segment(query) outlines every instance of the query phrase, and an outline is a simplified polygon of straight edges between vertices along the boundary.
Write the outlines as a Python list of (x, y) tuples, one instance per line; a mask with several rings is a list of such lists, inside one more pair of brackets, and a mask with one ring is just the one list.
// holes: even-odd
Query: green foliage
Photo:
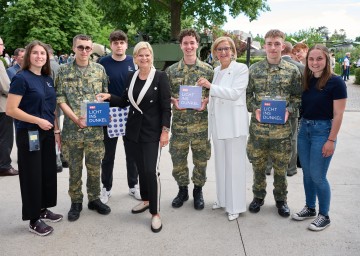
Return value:
[[(265, 59), (264, 57), (251, 57), (250, 60), (250, 66), (255, 63), (261, 61)], [(240, 57), (239, 59), (238, 57), (236, 61), (240, 63), (246, 64), (246, 57)]]
[(103, 39), (100, 26), (100, 21), (103, 17), (103, 13), (98, 11), (97, 7), (92, 0), (59, 0), (55, 1), (37, 0), (19, 0), (14, 2), (6, 8), (5, 13), (0, 19), (6, 25), (0, 27), (0, 32), (3, 36), (8, 49), (14, 50), (19, 47), (24, 47), (30, 42), (35, 39), (51, 44), (55, 51), (64, 52), (70, 52), (72, 44), (72, 38), (79, 33), (92, 35), (94, 41)]
[(312, 28), (308, 28), (310, 29), (302, 29), (297, 32), (288, 34), (286, 36), (286, 41), (288, 41), (295, 45), (296, 42), (300, 42), (302, 41), (310, 47), (318, 43), (322, 43), (325, 42), (323, 35), (324, 32), (318, 29)]
[(360, 68), (356, 68), (355, 71), (355, 82), (353, 83), (360, 85)]
[(130, 1), (118, 0), (94, 0), (105, 13), (104, 20), (109, 21), (114, 27), (122, 29), (126, 32), (130, 29), (145, 33), (149, 32), (155, 42), (167, 41), (169, 37), (175, 38), (181, 28), (192, 26), (196, 27), (199, 31), (205, 28), (209, 28), (209, 24), (223, 25), (226, 21), (226, 9), (230, 9), (230, 15), (235, 17), (242, 13), (248, 16), (251, 21), (259, 17), (260, 11), (268, 11), (270, 10), (265, 0), (245, 0), (241, 1), (235, 0), (199, 0), (142, 0), (134, 0)]

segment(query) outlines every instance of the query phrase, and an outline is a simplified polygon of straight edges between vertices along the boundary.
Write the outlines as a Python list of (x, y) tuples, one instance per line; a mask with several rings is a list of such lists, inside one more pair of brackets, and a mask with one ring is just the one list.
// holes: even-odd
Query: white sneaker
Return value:
[(141, 200), (141, 197), (139, 187), (138, 185), (135, 185), (134, 188), (130, 188), (129, 191), (129, 195), (134, 196), (137, 200)]
[(109, 191), (106, 190), (106, 188), (102, 188), (100, 195), (100, 199), (102, 203), (106, 204), (111, 196), (111, 190)]
[(214, 210), (222, 208), (218, 202), (214, 202), (212, 206), (213, 211)]
[(235, 213), (237, 214), (234, 214), (228, 213), (228, 217), (229, 221), (232, 221), (238, 218), (239, 216), (239, 214)]

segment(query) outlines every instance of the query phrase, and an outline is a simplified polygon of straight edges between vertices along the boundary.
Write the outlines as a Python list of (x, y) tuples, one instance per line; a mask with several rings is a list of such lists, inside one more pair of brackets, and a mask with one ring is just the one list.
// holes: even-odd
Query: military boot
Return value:
[(186, 186), (179, 186), (179, 191), (177, 195), (172, 202), (172, 205), (174, 208), (178, 208), (182, 206), (184, 202), (188, 200), (189, 198), (188, 191), (188, 187)]
[(194, 208), (197, 210), (202, 210), (204, 207), (204, 201), (202, 191), (202, 187), (198, 186), (194, 186), (193, 192), (194, 202)]

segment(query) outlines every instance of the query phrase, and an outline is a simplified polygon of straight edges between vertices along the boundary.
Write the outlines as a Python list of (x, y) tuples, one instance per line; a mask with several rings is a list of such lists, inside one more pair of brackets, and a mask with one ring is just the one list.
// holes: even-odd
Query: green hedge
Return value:
[(355, 82), (353, 83), (360, 85), (360, 68), (356, 68), (355, 71)]
[[(264, 57), (251, 57), (250, 60), (250, 65), (251, 65), (257, 62), (264, 60)], [(246, 64), (246, 57), (240, 57), (239, 59), (238, 57), (236, 61), (240, 63)]]

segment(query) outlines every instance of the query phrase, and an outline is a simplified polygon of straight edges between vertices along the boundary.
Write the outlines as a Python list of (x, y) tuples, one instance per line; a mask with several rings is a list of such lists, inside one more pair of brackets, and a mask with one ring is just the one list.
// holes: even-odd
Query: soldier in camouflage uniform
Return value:
[(187, 158), (189, 151), (189, 146), (191, 147), (194, 167), (192, 177), (194, 185), (193, 195), (194, 199), (194, 208), (200, 210), (204, 208), (204, 202), (202, 192), (202, 188), (206, 181), (206, 173), (207, 161), (209, 160), (211, 152), (211, 146), (208, 137), (208, 123), (206, 106), (208, 102), (209, 91), (203, 87), (203, 102), (200, 109), (183, 109), (179, 108), (179, 91), (180, 85), (195, 85), (200, 77), (204, 77), (211, 82), (213, 75), (213, 70), (211, 66), (197, 58), (196, 53), (200, 38), (196, 31), (192, 29), (187, 29), (180, 32), (179, 37), (180, 46), (184, 54), (183, 59), (167, 68), (166, 72), (169, 78), (171, 90), (173, 118), (172, 121), (172, 136), (170, 140), (170, 152), (173, 164), (173, 176), (177, 182), (179, 187), (179, 193), (172, 202), (172, 206), (176, 208), (181, 207), (184, 201), (188, 200), (189, 171), (188, 167)]
[[(265, 171), (268, 159), (270, 156), (274, 169), (274, 188), (273, 192), (279, 214), (284, 217), (290, 216), (290, 210), (287, 204), (287, 190), (286, 171), (291, 155), (291, 128), (287, 118), (297, 111), (301, 98), (301, 76), (297, 67), (284, 60), (281, 59), (281, 52), (284, 48), (284, 41), (285, 37), (284, 33), (278, 30), (269, 30), (265, 36), (265, 50), (267, 55), (266, 59), (251, 66), (249, 70), (249, 82), (246, 93), (248, 111), (252, 113), (249, 131), (249, 137), (247, 149), (249, 159), (253, 167), (253, 190), (254, 198), (249, 207), (250, 212), (257, 213), (263, 204), (266, 193), (266, 178)], [(260, 123), (260, 110), (261, 102), (266, 96), (273, 97), (280, 97), (286, 100), (286, 111), (285, 124), (272, 124)]]
[(92, 49), (92, 41), (90, 37), (85, 35), (76, 35), (73, 40), (73, 50), (75, 53), (75, 61), (61, 66), (56, 79), (57, 102), (65, 114), (62, 135), (62, 147), (65, 158), (69, 161), (69, 194), (71, 198), (71, 208), (68, 214), (69, 221), (74, 221), (79, 218), (82, 207), (83, 196), (82, 191), (82, 180), (83, 158), (85, 155), (85, 163), (87, 171), (87, 179), (88, 209), (95, 210), (101, 214), (107, 214), (111, 212), (110, 208), (101, 202), (99, 198), (100, 188), (100, 165), (104, 152), (103, 135), (103, 131), (102, 127), (87, 127), (84, 119), (81, 115), (81, 104), (84, 100), (95, 101), (95, 95), (102, 92), (107, 92), (108, 79), (104, 69), (100, 64), (90, 62), (89, 59)]

